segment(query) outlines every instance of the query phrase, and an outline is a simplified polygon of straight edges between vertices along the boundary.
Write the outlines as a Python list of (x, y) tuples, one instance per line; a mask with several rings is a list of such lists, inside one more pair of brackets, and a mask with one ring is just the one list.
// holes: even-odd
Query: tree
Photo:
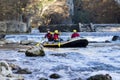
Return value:
[(117, 18), (120, 17), (120, 8), (118, 4), (117, 4), (115, 0), (94, 0), (90, 1), (92, 0), (86, 0), (88, 1), (84, 1), (83, 7), (84, 5), (84, 10), (87, 10), (90, 14), (92, 21), (96, 23), (120, 23), (120, 19)]

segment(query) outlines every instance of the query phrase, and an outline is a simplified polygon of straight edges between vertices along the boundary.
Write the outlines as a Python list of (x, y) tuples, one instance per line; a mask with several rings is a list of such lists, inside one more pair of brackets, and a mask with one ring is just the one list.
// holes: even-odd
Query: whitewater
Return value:
[[(27, 68), (33, 73), (31, 74), (23, 74), (25, 80), (38, 80), (42, 77), (44, 77), (48, 79), (48, 80), (52, 80), (48, 77), (53, 73), (56, 73), (60, 75), (62, 77), (56, 80), (76, 80), (79, 78), (83, 78), (81, 79), (85, 80), (89, 77), (96, 74), (110, 74), (110, 75), (112, 78), (112, 80), (120, 80), (120, 41), (112, 41), (112, 37), (115, 35), (120, 35), (120, 32), (80, 32), (80, 35), (85, 38), (88, 39), (89, 42), (95, 41), (98, 43), (89, 43), (87, 47), (85, 48), (44, 48), (45, 52), (45, 57), (26, 57), (24, 52), (19, 52), (16, 50), (12, 50), (0, 49), (0, 55), (2, 55), (2, 57), (0, 57), (0, 60), (7, 60), (12, 63), (16, 64), (23, 68)], [(39, 31), (35, 29), (29, 34), (22, 34), (10, 35), (6, 35), (5, 39), (20, 43), (19, 42), (22, 40), (33, 40), (37, 42), (43, 41), (42, 40), (42, 36), (43, 38), (45, 33), (39, 33)], [(66, 40), (70, 37), (71, 33), (70, 33), (65, 32), (60, 35), (61, 39), (62, 37), (65, 41)], [(107, 43), (105, 43), (105, 41), (110, 41)]]

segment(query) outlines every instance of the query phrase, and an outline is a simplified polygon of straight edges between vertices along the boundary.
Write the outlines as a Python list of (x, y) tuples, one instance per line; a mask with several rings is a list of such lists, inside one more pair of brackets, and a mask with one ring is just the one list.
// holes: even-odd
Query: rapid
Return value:
[[(60, 75), (61, 77), (58, 79), (56, 80), (76, 80), (79, 78), (83, 78), (81, 79), (85, 80), (89, 77), (96, 74), (110, 74), (113, 80), (120, 80), (120, 43), (119, 41), (115, 41), (115, 42), (111, 40), (114, 35), (120, 35), (120, 32), (85, 32), (81, 33), (80, 31), (80, 35), (90, 41), (95, 41), (99, 43), (89, 43), (87, 47), (85, 48), (44, 48), (45, 52), (46, 55), (43, 57), (26, 57), (24, 52), (19, 52), (16, 50), (4, 49), (0, 49), (0, 55), (2, 55), (2, 57), (0, 57), (0, 60), (6, 60), (11, 63), (16, 64), (23, 68), (27, 68), (33, 73), (31, 74), (23, 74), (25, 80), (38, 80), (42, 77), (44, 77), (48, 79), (48, 80), (52, 80), (48, 77), (53, 73), (56, 73)], [(37, 42), (43, 41), (42, 40), (42, 36), (43, 38), (45, 33), (38, 33), (40, 32), (36, 29), (35, 29), (29, 34), (24, 34), (10, 35), (6, 35), (5, 39), (10, 40), (20, 43), (20, 40), (33, 40)], [(66, 32), (62, 33), (60, 37), (66, 40), (70, 37), (71, 33), (64, 33)], [(103, 43), (103, 41), (110, 41), (110, 43)]]

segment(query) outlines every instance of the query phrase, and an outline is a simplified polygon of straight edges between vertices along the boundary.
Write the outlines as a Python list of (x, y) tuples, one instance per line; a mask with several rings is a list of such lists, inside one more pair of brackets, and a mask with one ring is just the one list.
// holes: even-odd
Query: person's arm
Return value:
[(45, 34), (44, 38), (48, 37), (47, 36), (47, 34)]
[(73, 38), (73, 34), (72, 33), (71, 38)]

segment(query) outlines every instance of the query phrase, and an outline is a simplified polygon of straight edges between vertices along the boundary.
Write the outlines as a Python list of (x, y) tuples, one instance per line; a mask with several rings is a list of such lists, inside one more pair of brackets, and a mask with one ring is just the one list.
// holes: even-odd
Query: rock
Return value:
[(5, 38), (5, 34), (0, 34), (0, 39), (4, 39)]
[(120, 40), (120, 37), (118, 36), (113, 36), (112, 41)]
[(33, 42), (35, 41), (31, 40), (23, 40), (19, 42), (21, 43), (20, 44), (24, 45), (28, 45), (32, 43)]
[(6, 32), (7, 28), (7, 26), (5, 22), (1, 22), (0, 20), (0, 32), (3, 32), (1, 33)]
[(11, 75), (12, 75), (12, 74), (11, 68), (6, 61), (1, 61), (0, 64), (0, 74), (4, 76)]
[(15, 42), (11, 40), (5, 40), (5, 43), (8, 44), (14, 44)]
[(4, 34), (9, 33), (28, 33), (30, 31), (28, 30), (32, 28), (28, 27), (26, 23), (18, 21), (0, 21), (0, 33), (6, 33)]
[(30, 48), (27, 50), (26, 49), (25, 55), (30, 57), (37, 56), (45, 56), (44, 49), (43, 51), (43, 46), (41, 45), (39, 46), (34, 46)]
[(66, 57), (68, 55), (64, 53), (65, 54), (59, 53), (55, 54), (51, 54), (51, 55), (56, 56)]
[(9, 66), (13, 69), (11, 70), (15, 70), (14, 73), (21, 74), (31, 74), (32, 72), (27, 69), (28, 68), (22, 69), (20, 69), (22, 68), (17, 65), (10, 63), (9, 62)]
[(0, 45), (3, 45), (7, 43), (3, 40), (0, 40)]
[(71, 79), (74, 80), (83, 80), (80, 78), (74, 78), (76, 79)]
[(19, 49), (18, 52), (26, 52), (26, 49)]
[(5, 61), (0, 61), (0, 80), (24, 80), (24, 78), (22, 76), (13, 74), (11, 68), (7, 62)]
[(5, 22), (7, 26), (7, 30), (5, 31), (8, 33), (26, 33), (28, 30), (26, 23), (15, 21), (9, 21)]
[(110, 43), (110, 41), (106, 40), (105, 43)]
[(38, 80), (49, 80), (47, 79), (43, 77), (42, 77)]
[(53, 74), (52, 74), (48, 77), (55, 79), (61, 78), (60, 77), (60, 75), (55, 73)]
[(25, 69), (20, 69), (14, 73), (21, 74), (31, 74), (33, 72), (29, 71), (26, 67)]
[(12, 70), (20, 70), (22, 68), (17, 65), (10, 63), (9, 62), (9, 66), (10, 66)]
[(112, 77), (108, 74), (102, 75), (104, 74), (100, 74), (98, 75), (92, 76), (87, 79), (88, 80), (112, 80)]

